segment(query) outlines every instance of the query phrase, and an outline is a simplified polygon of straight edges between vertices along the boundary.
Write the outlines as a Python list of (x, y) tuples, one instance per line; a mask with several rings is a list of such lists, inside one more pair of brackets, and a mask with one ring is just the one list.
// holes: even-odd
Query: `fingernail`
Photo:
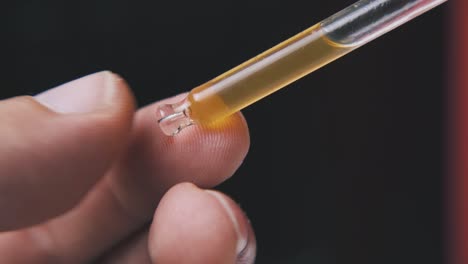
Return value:
[(91, 74), (48, 90), (35, 96), (36, 100), (47, 107), (56, 112), (63, 113), (86, 113), (104, 109), (110, 105), (118, 87), (118, 79), (116, 75), (109, 71), (103, 71), (97, 73)]
[(234, 201), (227, 198), (222, 194), (218, 192), (209, 190), (204, 190), (215, 198), (221, 205), (224, 209), (230, 220), (231, 220), (237, 234), (238, 239), (237, 248), (237, 254), (242, 253), (249, 243), (249, 223), (247, 223), (247, 219), (244, 214), (239, 208), (239, 207), (235, 205)]

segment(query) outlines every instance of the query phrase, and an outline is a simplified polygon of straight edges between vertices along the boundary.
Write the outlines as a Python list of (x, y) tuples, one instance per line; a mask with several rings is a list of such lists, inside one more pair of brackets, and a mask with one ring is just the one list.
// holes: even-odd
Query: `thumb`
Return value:
[(32, 225), (61, 214), (76, 204), (102, 175), (123, 149), (128, 138), (134, 107), (133, 97), (122, 79), (109, 72), (100, 72), (82, 78), (42, 93), (34, 98), (25, 96), (0, 101), (0, 231), (10, 230)]

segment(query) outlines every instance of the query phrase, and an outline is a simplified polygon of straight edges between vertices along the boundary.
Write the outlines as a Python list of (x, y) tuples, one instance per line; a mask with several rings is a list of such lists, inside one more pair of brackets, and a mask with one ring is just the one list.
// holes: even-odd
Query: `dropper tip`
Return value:
[(159, 126), (163, 133), (169, 136), (173, 136), (178, 134), (182, 130), (187, 127), (193, 125), (193, 120), (188, 116), (189, 109), (186, 107), (182, 107), (184, 102), (173, 104), (168, 104), (162, 105), (158, 108), (157, 113), (159, 118), (158, 120)]

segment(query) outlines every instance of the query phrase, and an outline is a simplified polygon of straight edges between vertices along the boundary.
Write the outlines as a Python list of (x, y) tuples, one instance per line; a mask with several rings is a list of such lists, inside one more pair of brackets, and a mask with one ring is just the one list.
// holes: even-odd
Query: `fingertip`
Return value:
[(159, 204), (155, 214), (149, 237), (149, 249), (150, 255), (154, 263), (189, 263), (193, 264), (202, 263), (236, 263), (238, 242), (238, 235), (236, 230), (230, 217), (220, 203), (210, 194), (189, 183), (182, 183), (175, 186), (168, 191)]
[[(175, 136), (166, 136), (158, 126), (156, 112), (160, 105), (179, 100), (185, 95), (180, 95), (146, 107), (137, 113), (135, 122), (136, 126), (135, 132), (139, 134), (134, 136), (138, 141), (134, 143), (135, 150), (131, 153), (141, 153), (146, 156), (134, 157), (136, 163), (146, 165), (147, 171), (157, 171), (160, 176), (158, 180), (168, 188), (179, 182), (190, 181), (201, 187), (210, 188), (231, 177), (242, 163), (249, 149), (250, 139), (246, 120), (240, 112), (232, 115), (214, 126), (195, 125), (188, 127)], [(158, 157), (158, 161), (154, 161), (154, 157)]]

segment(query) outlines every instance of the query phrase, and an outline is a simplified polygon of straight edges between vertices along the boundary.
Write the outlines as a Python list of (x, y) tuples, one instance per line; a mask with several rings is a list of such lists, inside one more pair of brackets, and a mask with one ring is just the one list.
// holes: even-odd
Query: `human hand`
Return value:
[(124, 80), (109, 72), (100, 72), (47, 91), (35, 97), (17, 97), (0, 102), (0, 263), (96, 263), (217, 263), (253, 263), (256, 245), (252, 229), (241, 209), (227, 196), (218, 192), (204, 189), (213, 187), (230, 177), (240, 165), (248, 150), (249, 138), (247, 126), (241, 114), (233, 115), (221, 125), (213, 128), (195, 126), (174, 137), (166, 137), (156, 126), (155, 114), (158, 103), (147, 106), (135, 112), (133, 98)]

